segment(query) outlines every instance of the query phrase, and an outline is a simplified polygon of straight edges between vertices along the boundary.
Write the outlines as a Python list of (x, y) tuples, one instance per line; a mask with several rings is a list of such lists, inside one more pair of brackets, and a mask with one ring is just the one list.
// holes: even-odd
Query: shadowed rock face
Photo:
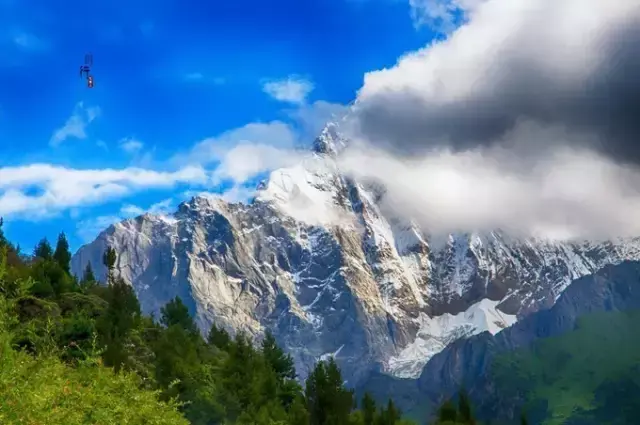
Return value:
[[(376, 202), (384, 191), (345, 177), (331, 160), (346, 143), (330, 125), (317, 140), (307, 162), (298, 166), (274, 171), (268, 180), (261, 184), (255, 200), (249, 205), (227, 203), (219, 199), (198, 197), (182, 204), (173, 216), (145, 215), (113, 225), (77, 252), (72, 261), (73, 271), (78, 275), (90, 261), (99, 278), (105, 278), (102, 255), (107, 246), (113, 246), (119, 254), (117, 270), (127, 282), (132, 284), (146, 313), (156, 312), (176, 294), (184, 300), (204, 333), (214, 322), (233, 331), (244, 329), (258, 338), (266, 328), (272, 330), (280, 344), (293, 355), (300, 377), (304, 377), (317, 359), (334, 354), (350, 384), (356, 384), (373, 370), (401, 377), (418, 377), (426, 361), (452, 341), (488, 330), (493, 334), (531, 312), (551, 306), (572, 280), (592, 272), (604, 265), (640, 257), (640, 241), (632, 240), (603, 244), (556, 244), (533, 240), (516, 240), (497, 232), (486, 234), (453, 234), (444, 240), (435, 240), (425, 228), (384, 215)], [(462, 365), (447, 363), (451, 375)], [(470, 347), (474, 360), (481, 363), (483, 358)]]
[[(452, 396), (462, 387), (468, 390), (478, 410), (488, 415), (487, 419), (515, 421), (519, 414), (519, 394), (504, 394), (495, 388), (491, 375), (491, 365), (497, 355), (520, 348), (530, 347), (536, 340), (560, 335), (575, 328), (578, 318), (591, 313), (607, 311), (620, 311), (640, 309), (640, 261), (626, 261), (618, 265), (608, 265), (594, 274), (578, 278), (562, 293), (553, 307), (531, 314), (510, 327), (495, 335), (486, 332), (456, 341), (432, 357), (417, 380), (397, 380), (392, 378), (373, 375), (363, 385), (362, 390), (393, 387), (401, 408), (407, 411), (427, 410)], [(426, 412), (421, 417), (428, 417)]]

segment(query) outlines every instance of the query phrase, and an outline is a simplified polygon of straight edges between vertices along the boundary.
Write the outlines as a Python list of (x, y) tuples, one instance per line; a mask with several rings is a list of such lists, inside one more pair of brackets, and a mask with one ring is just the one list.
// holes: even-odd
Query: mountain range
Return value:
[[(334, 356), (350, 386), (359, 387), (384, 383), (384, 392), (399, 388), (398, 397), (428, 396), (435, 401), (442, 394), (452, 393), (469, 377), (477, 378), (488, 359), (485, 346), (520, 347), (544, 333), (545, 337), (574, 324), (550, 313), (569, 303), (577, 310), (591, 306), (590, 298), (563, 295), (570, 282), (626, 260), (640, 260), (640, 239), (570, 243), (513, 237), (498, 230), (486, 233), (460, 233), (438, 236), (413, 221), (399, 218), (380, 207), (386, 189), (370, 182), (359, 181), (342, 172), (335, 158), (349, 142), (339, 133), (336, 123), (327, 124), (304, 161), (294, 166), (272, 171), (249, 203), (231, 203), (210, 195), (195, 196), (169, 215), (147, 214), (109, 226), (92, 242), (80, 248), (72, 259), (72, 270), (79, 275), (90, 262), (98, 278), (104, 279), (106, 272), (101, 259), (107, 246), (118, 251), (116, 270), (134, 288), (144, 312), (155, 313), (173, 297), (180, 296), (204, 333), (215, 323), (232, 332), (242, 330), (259, 339), (268, 328), (293, 359), (303, 379), (317, 360)], [(478, 382), (469, 387), (486, 391)], [(548, 329), (539, 323), (549, 319)]]

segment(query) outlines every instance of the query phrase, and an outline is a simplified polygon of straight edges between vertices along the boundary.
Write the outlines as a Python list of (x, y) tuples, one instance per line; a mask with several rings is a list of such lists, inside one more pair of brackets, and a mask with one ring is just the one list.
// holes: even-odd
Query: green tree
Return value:
[(56, 246), (55, 251), (53, 254), (53, 258), (68, 275), (70, 273), (70, 269), (71, 253), (69, 249), (69, 244), (65, 235), (64, 232), (61, 232), (58, 237)]
[(353, 396), (353, 391), (345, 388), (340, 371), (334, 359), (330, 358), (328, 362), (321, 361), (317, 363), (314, 369), (306, 381), (305, 392), (311, 425), (339, 425), (348, 423), (350, 414), (354, 403)]
[(172, 326), (179, 326), (189, 333), (194, 334), (198, 333), (197, 325), (196, 325), (187, 308), (182, 301), (177, 295), (175, 298), (168, 302), (165, 306), (161, 308), (161, 323), (168, 328)]
[(363, 395), (361, 406), (363, 413), (363, 419), (364, 425), (374, 425), (376, 418), (376, 405), (375, 401), (371, 395), (367, 392)]
[(107, 284), (111, 284), (114, 279), (114, 273), (115, 265), (117, 258), (117, 254), (114, 248), (108, 246), (103, 255), (103, 263), (107, 269)]
[(140, 306), (137, 298), (131, 286), (126, 283), (120, 276), (109, 285), (107, 293), (107, 298), (108, 306), (104, 314), (99, 319), (97, 325), (98, 330), (101, 337), (101, 341), (106, 347), (103, 356), (106, 365), (111, 366), (118, 372), (122, 366), (127, 366), (128, 360), (127, 344), (130, 333), (140, 320), (141, 316)]
[(51, 246), (49, 242), (45, 237), (39, 241), (34, 250), (34, 257), (39, 258), (43, 260), (51, 260), (53, 255), (53, 251)]
[(214, 323), (211, 328), (207, 338), (207, 342), (209, 345), (214, 346), (223, 351), (227, 351), (231, 342), (231, 338), (228, 332), (222, 327), (217, 327)]
[(283, 381), (287, 379), (295, 379), (296, 374), (292, 357), (284, 352), (277, 344), (275, 338), (271, 332), (267, 330), (261, 345), (262, 353), (270, 366), (274, 371), (279, 379)]

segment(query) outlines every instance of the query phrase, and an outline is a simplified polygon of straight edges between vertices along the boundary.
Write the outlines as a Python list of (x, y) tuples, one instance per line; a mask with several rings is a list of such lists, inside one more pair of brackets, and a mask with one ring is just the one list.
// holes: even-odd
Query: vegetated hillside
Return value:
[[(516, 394), (523, 402), (531, 423), (541, 423), (548, 425), (631, 425), (640, 423), (640, 310), (596, 313), (580, 318), (575, 329), (563, 335), (538, 341), (530, 348), (497, 357), (493, 369), (493, 377), (498, 394)], [(500, 402), (508, 402), (506, 397)]]

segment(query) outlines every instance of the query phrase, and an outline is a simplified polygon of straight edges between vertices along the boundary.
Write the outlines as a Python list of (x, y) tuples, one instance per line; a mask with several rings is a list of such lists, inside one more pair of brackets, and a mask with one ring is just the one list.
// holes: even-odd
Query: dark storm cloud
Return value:
[(640, 163), (640, 1), (603, 2), (599, 0), (489, 0), (466, 27), (461, 29), (447, 41), (401, 60), (395, 68), (369, 74), (360, 93), (355, 116), (360, 135), (375, 145), (400, 154), (415, 154), (433, 147), (446, 146), (458, 151), (500, 144), (534, 143), (527, 150), (545, 151), (561, 141), (524, 138), (512, 139), (508, 136), (520, 122), (532, 121), (542, 125), (563, 127), (568, 133), (585, 134), (591, 137), (572, 137), (560, 142), (595, 149), (617, 160)]

